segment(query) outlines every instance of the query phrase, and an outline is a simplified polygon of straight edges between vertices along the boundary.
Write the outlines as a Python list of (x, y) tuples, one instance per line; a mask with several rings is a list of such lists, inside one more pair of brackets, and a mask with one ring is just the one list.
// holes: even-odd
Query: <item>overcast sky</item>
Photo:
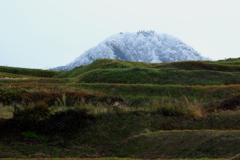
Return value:
[(39, 68), (44, 69), (68, 64), (88, 49), (95, 46), (102, 41), (111, 35), (121, 32), (136, 32), (140, 30), (153, 30), (158, 33), (166, 33), (174, 36), (191, 46), (202, 55), (216, 60), (220, 59), (240, 57), (240, 0), (0, 0), (0, 66), (8, 66), (30, 68)]

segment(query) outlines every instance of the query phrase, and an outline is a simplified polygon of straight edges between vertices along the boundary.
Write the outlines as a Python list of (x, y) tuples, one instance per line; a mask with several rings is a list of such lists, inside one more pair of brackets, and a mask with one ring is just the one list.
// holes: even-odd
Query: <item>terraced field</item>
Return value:
[(56, 72), (52, 71), (7, 67), (0, 67), (0, 158), (88, 158), (107, 159), (127, 158), (150, 159), (204, 159), (238, 159), (240, 151), (240, 66), (240, 59), (229, 59), (222, 61), (188, 61), (156, 64), (139, 62), (127, 62), (118, 60), (100, 59), (86, 66), (81, 66), (69, 71)]

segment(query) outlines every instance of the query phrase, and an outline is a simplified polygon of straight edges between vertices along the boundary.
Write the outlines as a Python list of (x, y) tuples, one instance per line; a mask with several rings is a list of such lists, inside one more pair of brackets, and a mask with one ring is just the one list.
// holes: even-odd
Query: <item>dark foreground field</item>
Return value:
[(127, 62), (116, 60), (101, 59), (86, 66), (82, 66), (69, 71), (60, 72), (8, 67), (0, 67), (0, 158), (33, 158), (38, 159), (45, 158), (50, 159), (55, 158), (116, 159), (120, 158), (125, 159), (218, 159), (239, 159), (240, 145), (240, 59), (230, 59), (222, 61), (204, 62), (195, 62), (191, 61), (156, 64), (151, 64), (139, 62)]

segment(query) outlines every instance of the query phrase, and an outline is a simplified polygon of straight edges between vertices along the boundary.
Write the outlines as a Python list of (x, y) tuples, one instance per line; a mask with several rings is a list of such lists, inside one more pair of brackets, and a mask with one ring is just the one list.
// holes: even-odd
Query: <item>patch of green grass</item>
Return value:
[[(21, 79), (30, 76), (34, 71), (38, 75), (43, 72), (39, 70), (23, 69), (8, 67), (0, 67), (0, 77), (10, 77), (10, 79), (0, 79), (0, 116), (10, 119), (0, 118), (0, 158), (14, 157), (19, 158), (34, 157), (74, 157), (89, 158), (110, 157), (104, 159), (119, 159), (117, 157), (126, 157), (122, 159), (139, 158), (191, 158), (198, 158), (209, 159), (234, 157), (239, 151), (240, 111), (217, 111), (207, 112), (209, 108), (216, 107), (224, 101), (240, 95), (239, 74), (239, 59), (229, 59), (221, 61), (197, 62), (190, 61), (169, 63), (155, 64), (139, 62), (130, 62), (117, 60), (101, 59), (88, 65), (78, 67), (70, 71), (60, 72), (45, 72), (43, 77), (57, 77), (55, 78), (37, 78)], [(11, 119), (14, 104), (21, 107), (19, 114), (15, 113), (15, 117)]]
[(78, 77), (74, 82), (101, 83), (116, 83), (139, 84), (162, 84), (166, 85), (169, 84), (192, 85), (217, 85), (236, 84), (240, 83), (235, 77), (239, 75), (240, 67), (239, 65), (233, 65), (223, 64), (219, 62), (189, 61), (167, 63), (157, 64), (146, 63), (140, 62), (129, 62), (117, 60), (104, 59), (100, 59), (95, 61), (87, 66), (82, 66), (55, 76), (61, 78), (71, 78)]
[(13, 114), (14, 108), (11, 106), (2, 106), (4, 105), (0, 103), (0, 118), (7, 118), (5, 119), (10, 118), (14, 117), (13, 116)]
[(214, 71), (231, 72), (239, 72), (240, 70), (240, 66), (232, 62), (237, 62), (235, 61), (231, 61), (231, 63), (222, 63), (218, 61), (179, 61), (181, 62), (176, 62), (166, 63), (160, 64), (156, 66), (151, 67), (154, 68), (175, 68), (181, 70), (210, 70)]
[(215, 61), (212, 62), (214, 63), (226, 64), (233, 65), (240, 65), (240, 58), (229, 58), (227, 59)]
[(119, 68), (124, 69), (122, 68), (139, 67), (147, 67), (157, 65), (153, 63), (138, 62), (134, 62), (118, 60), (110, 59), (99, 59), (94, 61), (90, 64), (85, 66), (80, 66), (73, 69), (69, 71), (64, 72), (54, 77), (59, 78), (71, 78), (76, 77), (86, 72), (88, 72), (97, 69), (114, 69)]
[(136, 84), (147, 84), (170, 85), (198, 85), (223, 85), (236, 84), (240, 84), (240, 74), (237, 72), (221, 72), (215, 71), (199, 70), (195, 70), (191, 71), (174, 69), (168, 68), (159, 69), (155, 69), (135, 67), (136, 68), (122, 69), (97, 69), (81, 74), (76, 80), (77, 83), (113, 83)]
[[(205, 131), (201, 137), (201, 131), (197, 132), (182, 139), (183, 135), (178, 133), (174, 134), (170, 134), (170, 132), (161, 131), (165, 136), (156, 137), (163, 141), (159, 142), (152, 139), (151, 143), (146, 143), (144, 136), (146, 133), (155, 133), (155, 131), (163, 130), (184, 129), (199, 130), (210, 129), (231, 129), (231, 127), (236, 128), (239, 120), (239, 111), (237, 115), (223, 113), (214, 115), (211, 115), (197, 119), (189, 119), (173, 117), (165, 117), (157, 114), (153, 114), (141, 111), (134, 112), (129, 112), (122, 114), (107, 114), (98, 117), (95, 125), (83, 130), (72, 143), (76, 145), (87, 145), (96, 148), (102, 148), (104, 145), (104, 149), (99, 152), (104, 152), (107, 156), (148, 158), (158, 158), (162, 155), (170, 154), (173, 158), (176, 152), (180, 159), (182, 157), (189, 158), (193, 157), (197, 158), (197, 153), (199, 157), (216, 157), (216, 155), (202, 151), (205, 155), (195, 150), (191, 152), (191, 145), (196, 145), (195, 140), (189, 141), (191, 136), (192, 138), (196, 137), (199, 142), (198, 144), (205, 144), (207, 149), (208, 142), (204, 140), (212, 137), (212, 135), (206, 137)], [(219, 157), (230, 156), (238, 152), (239, 151), (234, 149), (237, 148), (238, 141), (231, 140), (232, 148), (228, 150)], [(150, 149), (168, 142), (164, 149), (168, 149), (167, 153), (160, 149), (153, 149), (157, 153), (148, 152), (151, 154), (142, 155), (143, 151), (147, 153)], [(178, 143), (182, 143), (189, 146), (185, 149), (190, 153), (182, 152), (184, 148)], [(213, 148), (217, 148), (219, 143), (216, 137), (212, 146)], [(227, 141), (227, 136), (222, 139)], [(233, 135), (232, 138), (237, 137), (237, 135)], [(170, 146), (175, 144), (175, 148)], [(210, 132), (214, 135), (216, 132)], [(223, 133), (228, 133), (227, 130)], [(200, 137), (197, 137), (198, 133)], [(131, 141), (131, 143), (127, 142)]]
[(46, 141), (46, 139), (42, 136), (37, 135), (35, 132), (31, 132), (27, 131), (29, 132), (21, 132), (21, 135), (28, 138), (34, 138), (38, 139), (42, 141)]
[[(226, 157), (234, 154), (239, 150), (234, 150), (235, 148), (234, 138), (236, 138), (240, 135), (235, 135), (231, 136), (232, 131), (228, 131), (231, 129), (239, 129), (239, 117), (240, 112), (222, 112), (195, 118), (173, 116), (169, 115), (164, 116), (153, 108), (148, 110), (143, 108), (133, 108), (130, 110), (126, 110), (123, 108), (118, 108), (121, 110), (103, 111), (104, 106), (99, 105), (99, 111), (97, 114), (89, 110), (88, 114), (94, 114), (95, 122), (73, 133), (71, 132), (64, 134), (60, 131), (56, 132), (52, 136), (47, 133), (39, 133), (31, 131), (23, 131), (21, 135), (23, 137), (22, 141), (19, 136), (18, 141), (14, 141), (9, 146), (9, 141), (12, 136), (5, 136), (6, 140), (1, 139), (2, 142), (6, 141), (9, 147), (21, 153), (25, 156), (38, 153), (43, 153), (52, 157), (84, 157), (87, 155), (93, 156), (116, 157), (127, 157), (150, 158), (154, 158), (168, 155), (173, 158), (175, 154), (179, 158), (191, 158), (215, 157), (215, 155), (209, 155), (216, 151), (213, 149), (208, 153), (208, 147), (211, 142), (211, 148), (219, 148), (219, 143), (228, 142), (230, 149), (223, 150), (221, 157)], [(166, 130), (190, 130), (188, 129), (195, 130), (213, 129), (222, 130), (229, 129), (224, 132), (225, 133), (230, 133), (230, 135), (226, 136), (218, 142), (217, 138), (212, 141), (207, 141), (212, 137), (218, 135), (218, 132), (211, 132), (210, 136), (203, 131), (195, 132), (189, 135), (190, 131), (180, 135), (180, 131), (175, 134), (170, 134), (171, 132)], [(155, 139), (148, 140), (144, 137), (150, 133), (150, 138), (157, 138)], [(156, 148), (161, 145), (166, 143), (165, 148)], [(149, 148), (155, 148), (156, 153), (153, 153)], [(39, 137), (43, 137), (47, 140), (42, 141)], [(195, 147), (194, 151), (188, 150)], [(60, 119), (64, 119), (65, 117), (61, 116)], [(63, 122), (61, 121), (56, 121), (56, 123)], [(239, 130), (235, 132), (239, 134)], [(236, 143), (240, 143), (236, 139)], [(152, 153), (146, 155), (144, 153)], [(157, 131), (162, 130), (161, 133)], [(196, 150), (202, 148), (202, 150)], [(162, 154), (163, 150), (165, 154)]]
[(15, 74), (4, 72), (0, 72), (0, 78), (1, 80), (5, 80), (16, 79), (14, 80), (19, 79), (26, 79), (31, 78), (35, 78), (37, 77), (23, 75), (19, 74)]
[(14, 102), (17, 96), (18, 95), (24, 93), (24, 90), (23, 89), (15, 88), (0, 88), (0, 102), (4, 104), (4, 105), (8, 105), (13, 102)]
[(9, 84), (13, 83), (16, 84), (21, 85), (21, 83), (25, 83), (25, 86), (28, 82), (29, 84), (33, 83), (37, 83), (46, 84), (52, 83), (53, 85), (56, 84), (66, 83), (70, 81), (69, 79), (62, 79), (46, 78), (40, 78), (32, 77), (30, 78), (3, 78), (1, 79), (0, 77), (0, 83), (3, 84)]
[(124, 97), (126, 102), (129, 106), (133, 106), (140, 105), (152, 99), (171, 100), (176, 100), (174, 99), (180, 100), (186, 97), (192, 102), (194, 101), (197, 103), (204, 103), (206, 107), (205, 108), (213, 107), (215, 102), (218, 102), (227, 98), (229, 98), (240, 93), (240, 85), (231, 85), (209, 86), (192, 86), (170, 85), (158, 85), (146, 84), (142, 85), (138, 84), (127, 84), (129, 85), (121, 84), (94, 83), (89, 84), (85, 83), (80, 84), (69, 84), (68, 87), (75, 88), (91, 90), (96, 93), (106, 94), (116, 96)]
[(59, 74), (59, 72), (48, 70), (34, 69), (22, 68), (12, 67), (0, 66), (0, 72), (11, 73), (11, 74), (20, 75), (32, 76), (39, 77), (52, 77), (58, 74)]
[[(171, 131), (167, 132), (157, 132), (145, 134), (139, 136), (135, 138), (130, 138), (125, 140), (118, 149), (118, 152), (125, 156), (120, 156), (125, 157), (148, 158), (174, 158), (172, 157), (181, 158), (201, 158), (205, 157), (214, 158), (229, 158), (239, 153), (240, 151), (238, 145), (240, 141), (234, 138), (240, 136), (240, 131), (225, 132), (223, 131)], [(198, 153), (198, 155), (195, 154)]]
[[(49, 147), (48, 145), (43, 143), (41, 144), (36, 144), (18, 143), (17, 142), (9, 145), (10, 148), (16, 150), (17, 150), (22, 153), (25, 157), (30, 157), (30, 156), (35, 154), (42, 153), (51, 157), (58, 158), (62, 158), (66, 157), (66, 155), (73, 157), (79, 157), (79, 154), (82, 153), (78, 151), (70, 148), (72, 147), (70, 145), (68, 148), (62, 147), (57, 147), (53, 145), (49, 144)], [(17, 158), (19, 157), (17, 156), (12, 156)], [(41, 158), (40, 156), (39, 158)]]

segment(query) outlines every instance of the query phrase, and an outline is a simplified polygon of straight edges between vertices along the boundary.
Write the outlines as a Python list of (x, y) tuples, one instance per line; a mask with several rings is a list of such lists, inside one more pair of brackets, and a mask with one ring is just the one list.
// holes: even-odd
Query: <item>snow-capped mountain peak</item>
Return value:
[(121, 32), (113, 35), (101, 42), (96, 46), (86, 51), (77, 58), (72, 62), (64, 66), (53, 68), (53, 70), (69, 70), (81, 65), (87, 65), (95, 60), (104, 58), (111, 59), (117, 59), (129, 61), (143, 62), (152, 63), (171, 62), (175, 61), (196, 60), (208, 60), (207, 58), (203, 57), (196, 51), (190, 46), (186, 44), (179, 39), (173, 36), (163, 33), (159, 34), (153, 31), (137, 31), (139, 32), (132, 33), (128, 32), (124, 33)]

